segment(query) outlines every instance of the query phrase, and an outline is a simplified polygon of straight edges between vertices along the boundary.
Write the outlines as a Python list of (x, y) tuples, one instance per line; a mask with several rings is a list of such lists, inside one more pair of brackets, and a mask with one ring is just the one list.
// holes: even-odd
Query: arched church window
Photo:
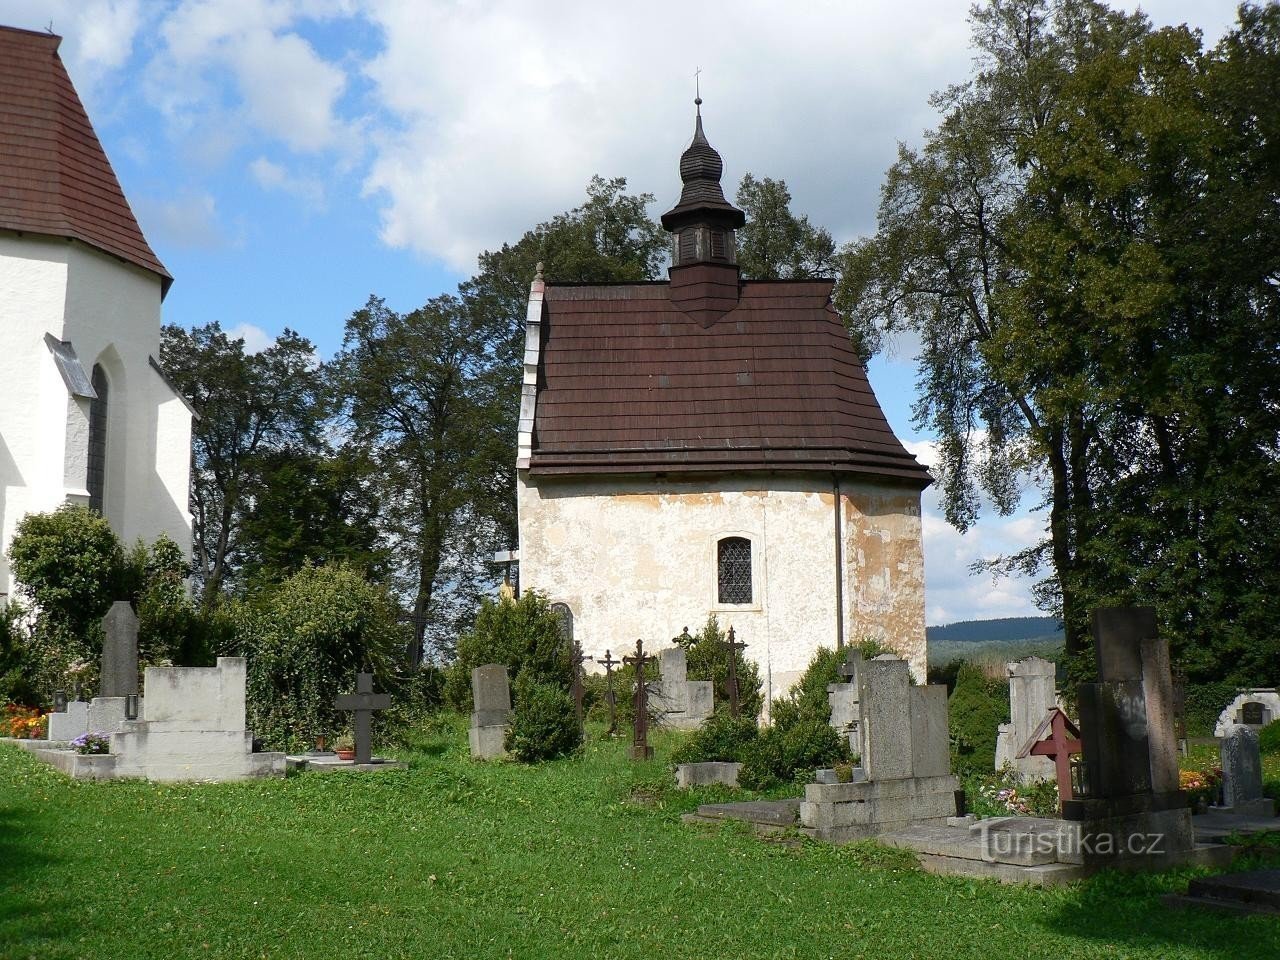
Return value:
[(740, 537), (728, 537), (718, 541), (718, 602), (722, 604), (746, 604), (752, 602), (752, 570), (751, 541)]
[(567, 643), (571, 644), (573, 640), (573, 615), (569, 606), (562, 602), (557, 602), (550, 605), (550, 611), (557, 619), (561, 637)]
[(101, 514), (103, 510), (107, 451), (108, 395), (109, 383), (101, 365), (94, 365), (90, 381), (97, 398), (90, 400), (87, 466), (87, 488), (89, 495), (89, 508)]

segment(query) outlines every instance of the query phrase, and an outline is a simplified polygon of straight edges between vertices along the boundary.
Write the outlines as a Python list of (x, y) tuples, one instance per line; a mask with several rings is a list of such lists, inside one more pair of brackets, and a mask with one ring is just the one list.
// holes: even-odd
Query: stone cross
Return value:
[(391, 705), (391, 698), (389, 694), (373, 694), (373, 674), (361, 672), (357, 676), (356, 693), (341, 695), (334, 700), (334, 708), (340, 711), (351, 711), (355, 713), (355, 763), (366, 764), (372, 762), (371, 749), (371, 720), (373, 711), (389, 709)]
[(612, 658), (610, 650), (606, 649), (605, 656), (596, 661), (606, 669), (606, 693), (605, 697), (609, 712), (609, 727), (606, 735), (612, 737), (616, 731), (616, 695), (614, 689), (613, 670), (621, 661)]
[(1031, 756), (1043, 756), (1051, 759), (1054, 763), (1060, 803), (1074, 798), (1072, 782), (1070, 756), (1083, 753), (1079, 731), (1062, 710), (1055, 706), (1048, 713), (1018, 753), (1016, 758), (1021, 759)]
[(745, 642), (736, 641), (734, 628), (730, 625), (725, 643), (728, 653), (728, 687), (730, 706), (730, 713), (733, 718), (738, 718), (740, 711), (737, 666), (738, 651), (745, 649)]
[(644, 674), (646, 664), (654, 660), (653, 656), (644, 653), (642, 641), (638, 638), (634, 655), (622, 658), (625, 664), (634, 665), (635, 671), (634, 713), (633, 724), (633, 743), (630, 751), (631, 759), (650, 759), (653, 755), (653, 748), (647, 743), (648, 719), (648, 704), (646, 683)]
[(579, 642), (575, 639), (571, 642), (570, 655), (572, 673), (571, 692), (574, 703), (576, 718), (581, 730), (584, 725), (584, 715), (583, 704), (584, 694), (582, 666), (584, 662), (594, 660), (594, 658), (584, 654)]
[(104, 697), (122, 697), (139, 694), (138, 677), (138, 621), (130, 603), (126, 601), (115, 601), (103, 619), (104, 638), (99, 696)]

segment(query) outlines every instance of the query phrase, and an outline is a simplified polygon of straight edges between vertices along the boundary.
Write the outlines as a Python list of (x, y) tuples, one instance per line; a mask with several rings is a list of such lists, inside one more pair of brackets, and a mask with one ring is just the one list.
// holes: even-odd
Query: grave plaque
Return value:
[(1261, 726), (1265, 724), (1265, 707), (1261, 702), (1255, 701), (1250, 701), (1243, 704), (1241, 708), (1241, 723), (1248, 726)]

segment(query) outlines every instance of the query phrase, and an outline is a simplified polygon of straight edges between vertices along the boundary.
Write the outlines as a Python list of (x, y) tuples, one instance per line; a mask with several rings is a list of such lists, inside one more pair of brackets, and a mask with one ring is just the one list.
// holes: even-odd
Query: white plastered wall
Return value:
[(87, 401), (72, 398), (43, 339), (46, 333), (72, 344), (87, 376), (99, 362), (110, 380), (104, 513), (126, 545), (139, 538), (149, 542), (164, 531), (186, 551), (191, 547), (187, 487), (190, 458), (190, 414), (148, 361), (159, 354), (161, 278), (77, 242), (0, 232), (0, 447), (0, 594), (13, 591), (6, 550), (18, 523), (26, 513), (52, 511), (66, 501), (86, 502), (83, 440), (87, 440)]
[[(571, 607), (576, 635), (588, 655), (601, 656), (607, 647), (618, 657), (642, 638), (650, 649), (661, 649), (687, 625), (695, 633), (712, 612), (747, 645), (746, 655), (759, 664), (769, 698), (781, 695), (799, 678), (817, 647), (836, 645), (835, 495), (830, 477), (795, 475), (748, 475), (679, 481), (619, 478), (530, 481), (527, 471), (519, 471), (520, 575), (522, 589), (533, 588)], [(840, 487), (844, 634), (849, 641), (875, 636), (903, 654), (921, 679), (925, 669), (923, 572), (918, 492), (845, 481)], [(729, 606), (716, 603), (717, 541), (739, 535), (752, 541), (753, 603)]]

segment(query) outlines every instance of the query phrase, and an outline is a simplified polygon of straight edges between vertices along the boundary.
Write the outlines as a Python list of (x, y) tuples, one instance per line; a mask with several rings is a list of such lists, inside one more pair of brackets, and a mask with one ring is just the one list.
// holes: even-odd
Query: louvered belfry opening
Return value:
[(90, 401), (87, 465), (87, 488), (89, 495), (89, 507), (99, 514), (103, 513), (107, 451), (108, 405), (109, 383), (101, 365), (94, 365), (90, 381), (97, 398)]
[(751, 541), (740, 537), (723, 538), (718, 542), (717, 561), (718, 602), (722, 604), (748, 604), (752, 602), (752, 574)]

